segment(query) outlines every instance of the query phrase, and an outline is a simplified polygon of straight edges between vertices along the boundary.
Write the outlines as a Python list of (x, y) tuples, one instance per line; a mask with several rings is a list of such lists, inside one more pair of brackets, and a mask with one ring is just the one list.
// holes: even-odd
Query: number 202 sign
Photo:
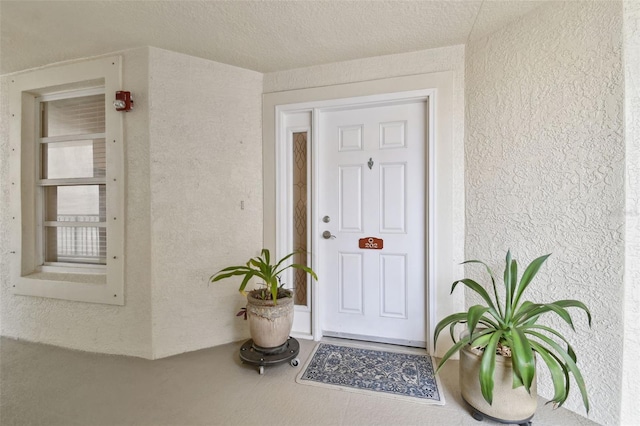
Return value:
[(378, 250), (383, 248), (383, 240), (379, 238), (372, 237), (369, 237), (365, 238), (359, 239), (359, 248), (362, 249), (378, 249)]

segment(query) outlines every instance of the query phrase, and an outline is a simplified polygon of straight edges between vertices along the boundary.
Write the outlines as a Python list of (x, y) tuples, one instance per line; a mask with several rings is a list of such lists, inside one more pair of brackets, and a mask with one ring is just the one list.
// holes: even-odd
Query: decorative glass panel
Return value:
[[(307, 265), (307, 213), (308, 209), (307, 202), (307, 133), (293, 133), (293, 213), (293, 249), (302, 252), (293, 256), (293, 262), (298, 264)], [(308, 275), (303, 271), (294, 269), (294, 282), (295, 304), (306, 306), (308, 303)]]

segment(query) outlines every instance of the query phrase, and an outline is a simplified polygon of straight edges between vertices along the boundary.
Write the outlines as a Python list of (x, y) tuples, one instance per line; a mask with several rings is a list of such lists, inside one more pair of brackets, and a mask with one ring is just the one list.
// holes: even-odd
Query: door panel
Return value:
[(360, 151), (363, 149), (362, 138), (362, 125), (356, 126), (344, 126), (338, 127), (339, 135), (339, 149), (341, 152), (350, 151)]
[(339, 285), (340, 307), (339, 312), (343, 313), (358, 314), (362, 314), (363, 310), (363, 257), (361, 253), (339, 253), (340, 260), (339, 265)]
[[(320, 243), (319, 266), (322, 277), (322, 330), (325, 335), (347, 335), (369, 340), (405, 342), (415, 346), (425, 346), (426, 230), (426, 102), (408, 102), (403, 104), (355, 108), (321, 112), (319, 119), (318, 217), (329, 216), (331, 221), (318, 223), (320, 232), (330, 231)], [(382, 249), (360, 249), (359, 240), (371, 237), (383, 239)]]
[(380, 256), (380, 266), (381, 296), (380, 294), (381, 305), (380, 310), (381, 316), (395, 318), (407, 319), (407, 307), (408, 303), (407, 296), (407, 284), (406, 267), (407, 255), (402, 255), (385, 254)]
[(406, 189), (405, 185), (406, 179), (406, 164), (383, 164), (380, 165), (380, 186), (379, 190), (380, 198), (380, 233), (405, 233), (406, 205)]
[(339, 204), (340, 232), (362, 232), (363, 214), (362, 208), (363, 192), (362, 167), (358, 165), (354, 166), (349, 165), (347, 166), (339, 166)]

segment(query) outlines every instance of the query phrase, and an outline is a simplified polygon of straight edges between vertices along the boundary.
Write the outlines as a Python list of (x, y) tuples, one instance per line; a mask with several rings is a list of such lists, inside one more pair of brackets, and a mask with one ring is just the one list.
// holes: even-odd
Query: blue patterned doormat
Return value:
[(431, 357), (427, 355), (387, 351), (324, 343), (319, 343), (297, 379), (298, 383), (401, 399), (427, 404), (444, 405), (444, 399), (438, 377), (434, 373), (434, 363)]

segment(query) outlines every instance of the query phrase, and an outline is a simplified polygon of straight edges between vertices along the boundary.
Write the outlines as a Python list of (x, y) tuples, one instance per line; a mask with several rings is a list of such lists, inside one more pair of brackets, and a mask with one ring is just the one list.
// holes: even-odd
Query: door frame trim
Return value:
[[(428, 197), (426, 295), (426, 309), (427, 351), (437, 356), (443, 354), (451, 342), (446, 335), (447, 344), (439, 344), (436, 352), (431, 337), (438, 320), (464, 307), (464, 293), (459, 291), (449, 296), (450, 283), (463, 272), (455, 258), (454, 250), (459, 249), (451, 237), (453, 229), (464, 228), (464, 212), (455, 212), (453, 198), (454, 169), (453, 165), (453, 71), (441, 72), (330, 86), (263, 94), (263, 158), (264, 246), (273, 250), (280, 256), (286, 251), (285, 236), (282, 232), (282, 211), (288, 203), (282, 197), (283, 173), (287, 172), (281, 167), (285, 142), (282, 137), (285, 114), (308, 111), (312, 113), (311, 145), (313, 164), (317, 161), (318, 120), (320, 111), (352, 105), (428, 98), (429, 109), (427, 126), (430, 137), (428, 149)], [(320, 282), (311, 284), (311, 335), (299, 336), (321, 340), (322, 313), (318, 305), (322, 298), (322, 276)], [(311, 258), (312, 266), (317, 264), (318, 238), (312, 238), (318, 231), (317, 198), (313, 198), (311, 212), (312, 254)], [(317, 186), (318, 169), (312, 165), (312, 176), (311, 189), (313, 196), (317, 197)]]

